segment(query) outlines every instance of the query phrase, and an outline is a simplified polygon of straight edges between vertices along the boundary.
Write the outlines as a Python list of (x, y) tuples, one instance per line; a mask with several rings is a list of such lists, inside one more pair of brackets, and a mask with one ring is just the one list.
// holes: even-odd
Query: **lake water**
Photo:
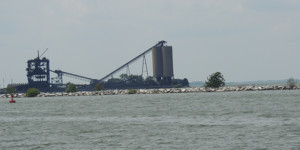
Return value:
[(96, 96), (88, 97), (65, 97), (43, 98), (16, 98), (17, 103), (13, 104), (8, 103), (8, 99), (0, 99), (0, 150), (32, 149), (36, 150), (41, 149), (114, 149), (194, 149), (293, 149), (300, 150), (300, 90), (293, 91), (271, 91), (249, 92), (203, 93), (175, 94), (129, 95)]

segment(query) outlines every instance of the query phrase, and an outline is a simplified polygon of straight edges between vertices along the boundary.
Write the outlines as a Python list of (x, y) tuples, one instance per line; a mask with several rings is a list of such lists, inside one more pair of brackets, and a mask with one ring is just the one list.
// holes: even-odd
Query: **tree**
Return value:
[(181, 84), (183, 85), (181, 86), (188, 87), (189, 87), (189, 82), (187, 78), (185, 78), (183, 79)]
[(143, 77), (140, 75), (130, 75), (129, 78), (129, 82), (130, 84), (143, 85), (144, 81)]
[(11, 87), (7, 87), (6, 92), (6, 94), (9, 94), (16, 93), (16, 92), (15, 88)]
[(127, 81), (129, 78), (130, 77), (126, 74), (122, 74), (121, 73), (120, 78), (122, 81)]
[(106, 83), (105, 81), (104, 85), (106, 88), (113, 87), (120, 87), (122, 85), (123, 81), (120, 79), (116, 78), (113, 78), (109, 79)]
[(185, 87), (189, 87), (189, 82), (187, 78), (183, 78), (185, 79), (173, 79), (172, 84), (173, 84), (175, 88)]
[(104, 88), (100, 83), (96, 83), (95, 87), (93, 88), (97, 91), (100, 91), (104, 89)]
[(157, 86), (158, 84), (153, 77), (149, 76), (145, 79), (144, 83), (145, 81), (145, 85), (150, 86)]
[(71, 83), (70, 82), (66, 90), (67, 93), (73, 92), (77, 92), (77, 88), (76, 88), (75, 84)]
[(293, 78), (289, 78), (287, 81), (287, 86), (289, 86), (292, 90), (296, 85), (297, 81)]
[(205, 83), (205, 87), (207, 88), (209, 87), (214, 88), (218, 88), (224, 86), (225, 86), (225, 80), (223, 76), (220, 72), (215, 72), (217, 73), (213, 73), (212, 76), (211, 74)]
[(40, 91), (38, 89), (34, 88), (29, 88), (26, 93), (26, 97), (34, 97), (38, 95), (39, 93), (40, 95)]

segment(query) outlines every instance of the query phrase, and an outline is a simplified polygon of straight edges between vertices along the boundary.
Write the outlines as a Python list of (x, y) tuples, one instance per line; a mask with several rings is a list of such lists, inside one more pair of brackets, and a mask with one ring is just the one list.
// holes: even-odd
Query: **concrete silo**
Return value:
[(163, 76), (165, 80), (169, 80), (169, 82), (174, 75), (173, 68), (173, 61), (172, 46), (163, 46), (162, 48), (162, 52), (163, 68)]
[(153, 77), (157, 79), (159, 82), (161, 79), (162, 76), (163, 78), (163, 64), (162, 49), (161, 47), (153, 47), (152, 50), (152, 55), (153, 71)]

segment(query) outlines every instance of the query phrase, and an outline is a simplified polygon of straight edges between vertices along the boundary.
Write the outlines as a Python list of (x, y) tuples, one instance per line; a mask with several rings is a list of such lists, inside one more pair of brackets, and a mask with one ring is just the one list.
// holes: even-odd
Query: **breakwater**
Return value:
[[(211, 88), (198, 87), (180, 88), (171, 88), (151, 89), (136, 89), (136, 94), (153, 94), (174, 93), (188, 93), (207, 92), (224, 92), (245, 91), (254, 91), (275, 90), (295, 90), (300, 89), (300, 85), (293, 88), (291, 88), (287, 86), (234, 86), (236, 87), (231, 87)], [(72, 93), (59, 92), (51, 93), (41, 93), (36, 97), (48, 97), (69, 96), (90, 96), (111, 95), (125, 95), (130, 94), (128, 90), (105, 90), (101, 91), (83, 91)], [(25, 97), (25, 93), (18, 93), (13, 95), (18, 98), (22, 98)], [(1, 93), (0, 98), (7, 98), (10, 96), (7, 94), (2, 94)]]

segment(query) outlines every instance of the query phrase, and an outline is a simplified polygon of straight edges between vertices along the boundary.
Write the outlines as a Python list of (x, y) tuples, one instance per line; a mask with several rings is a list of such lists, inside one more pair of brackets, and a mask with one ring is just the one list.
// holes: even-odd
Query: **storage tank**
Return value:
[(173, 59), (172, 50), (172, 46), (164, 46), (162, 47), (162, 51), (163, 67), (163, 77), (165, 77), (169, 78), (174, 76), (173, 69)]
[(153, 71), (153, 77), (158, 79), (159, 80), (162, 76), (163, 78), (163, 63), (162, 52), (162, 48), (160, 47), (153, 47), (152, 50), (152, 55)]

